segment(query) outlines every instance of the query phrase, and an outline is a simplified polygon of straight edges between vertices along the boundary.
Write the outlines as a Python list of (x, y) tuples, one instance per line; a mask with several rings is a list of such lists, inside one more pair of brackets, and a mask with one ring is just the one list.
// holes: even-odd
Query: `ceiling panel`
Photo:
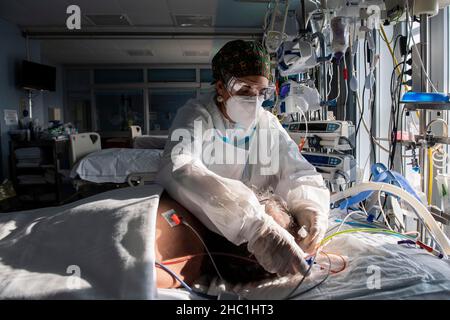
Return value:
[[(267, 7), (267, 3), (249, 3), (232, 0), (0, 0), (0, 17), (15, 24), (26, 27), (39, 26), (52, 26), (65, 28), (65, 21), (67, 17), (66, 10), (68, 5), (75, 4), (80, 6), (82, 14), (126, 14), (135, 26), (173, 26), (173, 15), (205, 15), (212, 16), (216, 27), (260, 27)], [(292, 0), (293, 4), (299, 0)]]
[(64, 25), (67, 17), (66, 11), (69, 1), (63, 0), (58, 1), (54, 0), (0, 0), (0, 17), (5, 20), (20, 26), (31, 25), (41, 26), (58, 25)]
[[(186, 15), (215, 15), (217, 12), (217, 8), (218, 0), (167, 0), (170, 10), (173, 15), (179, 14)], [(231, 2), (235, 0), (227, 0)]]
[[(42, 40), (42, 54), (45, 59), (53, 63), (70, 64), (89, 64), (93, 63), (102, 64), (145, 64), (149, 63), (162, 64), (170, 64), (174, 63), (179, 64), (209, 64), (213, 56), (221, 46), (229, 40), (223, 39), (211, 39), (191, 40), (183, 39), (117, 40), (97, 39), (91, 40), (85, 39), (83, 40)], [(147, 49), (152, 51), (155, 56), (130, 56), (126, 51), (134, 49)], [(189, 50), (196, 51), (200, 51), (207, 50), (211, 54), (208, 56), (186, 56), (182, 53)]]
[(153, 1), (131, 0), (117, 0), (123, 12), (127, 14), (134, 26), (173, 26), (173, 23), (167, 2), (164, 0)]
[[(125, 14), (130, 20), (133, 25), (116, 28), (98, 28), (93, 31), (101, 33), (107, 31), (113, 35), (118, 32), (155, 32), (167, 34), (167, 39), (138, 40), (134, 39), (107, 39), (100, 37), (70, 40), (71, 34), (62, 34), (63, 39), (41, 39), (42, 55), (52, 61), (65, 64), (84, 63), (209, 63), (212, 57), (223, 44), (229, 40), (214, 39), (213, 35), (209, 39), (189, 40), (171, 37), (175, 33), (184, 32), (188, 34), (203, 33), (218, 33), (230, 28), (228, 33), (239, 38), (239, 29), (246, 33), (251, 31), (242, 28), (257, 28), (255, 32), (259, 34), (267, 4), (244, 3), (233, 0), (0, 0), (0, 17), (15, 24), (33, 31), (49, 30), (66, 32), (65, 23), (67, 17), (66, 9), (69, 4), (78, 4), (81, 8), (82, 14)], [(208, 15), (213, 17), (213, 28), (179, 28), (174, 25), (174, 15)], [(130, 50), (150, 50), (155, 56), (131, 56), (126, 52)], [(196, 52), (203, 53), (208, 52), (209, 56), (195, 56)], [(82, 26), (88, 26), (83, 19)], [(189, 56), (183, 55), (183, 52), (188, 52)], [(85, 28), (88, 32), (94, 30)], [(218, 30), (214, 27), (225, 28)]]
[[(75, 0), (70, 3), (75, 4), (79, 6), (82, 14), (119, 14), (123, 13), (120, 5), (119, 4), (118, 0)], [(56, 0), (48, 0), (54, 2)]]

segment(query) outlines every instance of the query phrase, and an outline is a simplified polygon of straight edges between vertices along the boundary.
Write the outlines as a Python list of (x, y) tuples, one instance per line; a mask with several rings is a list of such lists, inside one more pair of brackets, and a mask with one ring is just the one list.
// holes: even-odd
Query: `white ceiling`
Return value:
[[(234, 0), (0, 0), (0, 18), (15, 24), (41, 41), (43, 59), (56, 63), (70, 64), (97, 63), (209, 63), (214, 53), (227, 41), (233, 38), (239, 38), (243, 34), (261, 34), (263, 19), (268, 3), (241, 2)], [(67, 6), (75, 4), (80, 7), (82, 15), (107, 14), (126, 14), (132, 25), (123, 27), (102, 27), (94, 26), (86, 19), (82, 19), (82, 30), (77, 32), (69, 31), (65, 26)], [(209, 28), (183, 28), (176, 25), (175, 15), (201, 15), (212, 16), (213, 26)], [(152, 51), (155, 56), (131, 56), (125, 51), (134, 49), (147, 49)], [(187, 57), (183, 55), (183, 51), (206, 51), (210, 52), (209, 56)], [(138, 40), (129, 34), (139, 32)], [(178, 34), (183, 34), (184, 39), (177, 38)], [(103, 37), (108, 31), (109, 40)], [(157, 39), (153, 36), (156, 32), (159, 35)]]
[[(46, 60), (54, 63), (69, 64), (171, 64), (175, 63), (196, 64), (202, 64), (209, 63), (217, 50), (229, 40), (218, 39), (214, 40), (210, 39), (189, 40), (171, 39), (156, 39), (142, 40), (140, 39), (120, 40), (97, 39), (95, 40), (83, 39), (81, 40), (44, 40), (41, 45), (42, 53)], [(132, 56), (126, 51), (130, 50), (150, 50), (154, 56)], [(199, 52), (206, 51), (210, 54), (207, 56), (184, 56), (182, 52), (193, 51)]]

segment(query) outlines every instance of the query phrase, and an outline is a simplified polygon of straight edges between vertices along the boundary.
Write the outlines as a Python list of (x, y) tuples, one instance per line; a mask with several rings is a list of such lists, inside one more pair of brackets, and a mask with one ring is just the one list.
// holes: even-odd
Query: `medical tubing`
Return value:
[[(399, 71), (399, 64), (395, 56), (394, 50), (392, 49), (391, 45), (387, 40), (387, 36), (385, 32), (384, 28), (382, 24), (380, 24), (381, 37), (384, 42), (385, 42), (390, 53), (391, 54), (394, 66), (396, 66), (395, 69), (399, 77), (401, 75), (401, 71)], [(409, 87), (405, 84), (404, 86), (406, 91), (409, 91)]]
[(425, 227), (430, 234), (430, 236), (435, 243), (439, 245), (446, 258), (450, 253), (450, 241), (448, 238), (439, 227), (433, 217), (424, 205), (413, 196), (398, 187), (384, 183), (366, 182), (338, 193), (331, 195), (331, 203), (335, 203), (339, 201), (365, 191), (377, 191), (381, 189), (385, 192), (392, 194), (401, 198), (413, 208), (417, 217)]
[[(331, 258), (326, 254), (327, 257), (329, 261), (329, 267), (327, 272), (325, 276), (321, 281), (314, 285), (309, 288), (308, 288), (301, 292), (297, 293), (293, 295), (291, 294), (294, 292), (298, 289), (306, 277), (306, 276), (303, 277), (301, 281), (294, 290), (286, 299), (291, 299), (296, 298), (318, 287), (326, 281), (332, 272), (331, 268), (332, 262), (331, 263)], [(310, 268), (311, 268), (313, 264), (312, 263)]]
[(403, 237), (407, 239), (415, 239), (414, 237), (404, 234), (386, 229), (376, 228), (355, 228), (351, 229), (343, 230), (326, 237), (321, 241), (320, 246), (324, 246), (328, 241), (335, 237), (343, 234), (354, 233), (362, 232), (369, 233), (383, 233), (390, 234), (395, 236), (399, 236)]
[(216, 300), (219, 298), (216, 296), (210, 295), (198, 292), (194, 290), (186, 283), (174, 272), (170, 269), (161, 263), (157, 261), (155, 261), (155, 265), (156, 265), (165, 271), (173, 277), (187, 290), (191, 293), (203, 298), (211, 300)]
[[(296, 290), (300, 287), (305, 280), (307, 276), (310, 272), (314, 264), (314, 262), (317, 256), (317, 253), (312, 259), (309, 267), (305, 274), (303, 275), (301, 280), (298, 283), (293, 290), (290, 291), (288, 295), (284, 296), (286, 297), (281, 300), (288, 300), (296, 296), (292, 296)], [(330, 264), (330, 268), (331, 270), (331, 266)]]
[[(425, 75), (427, 80), (432, 88), (435, 92), (438, 92), (428, 73), (425, 68), (423, 61), (421, 57), (421, 54), (418, 49), (414, 37), (412, 37), (414, 36), (410, 37), (413, 43), (413, 46), (412, 46), (415, 50), (417, 55), (417, 59), (424, 75)], [(411, 22), (410, 24), (406, 19), (407, 24), (407, 28), (409, 28), (411, 33), (412, 33), (413, 25), (414, 21), (410, 18)], [(407, 9), (407, 13), (406, 14), (412, 18), (411, 16), (408, 0), (405, 0), (405, 5)], [(413, 6), (412, 10), (413, 8), (414, 10), (414, 4)]]
[(188, 223), (184, 220), (182, 220), (182, 223), (190, 229), (196, 236), (201, 242), (208, 254), (216, 272), (221, 280), (225, 282), (225, 281), (220, 272), (209, 250), (207, 246), (198, 232)]
[[(197, 253), (199, 254), (194, 254), (181, 257), (162, 261), (163, 265), (169, 265), (182, 263), (188, 261), (197, 257), (202, 257), (209, 254), (205, 253)], [(257, 261), (256, 260), (241, 256), (238, 255), (221, 252), (211, 252), (212, 257), (213, 256), (222, 256), (234, 258), (239, 260), (253, 263), (259, 265)]]
[(383, 206), (381, 203), (381, 194), (382, 190), (381, 188), (378, 192), (378, 197), (377, 195), (378, 202), (380, 209), (380, 211), (382, 215), (386, 225), (390, 231), (393, 231), (392, 227), (390, 225), (386, 215), (384, 211)]

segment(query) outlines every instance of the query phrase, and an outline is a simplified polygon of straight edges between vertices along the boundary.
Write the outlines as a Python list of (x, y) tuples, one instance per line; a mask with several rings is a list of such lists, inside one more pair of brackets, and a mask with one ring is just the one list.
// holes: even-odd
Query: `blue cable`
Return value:
[(171, 275), (178, 281), (179, 281), (182, 286), (191, 293), (203, 298), (211, 300), (216, 300), (219, 298), (216, 296), (210, 295), (201, 293), (194, 290), (177, 275), (177, 274), (161, 263), (155, 261), (155, 264), (162, 268), (163, 270), (167, 272)]

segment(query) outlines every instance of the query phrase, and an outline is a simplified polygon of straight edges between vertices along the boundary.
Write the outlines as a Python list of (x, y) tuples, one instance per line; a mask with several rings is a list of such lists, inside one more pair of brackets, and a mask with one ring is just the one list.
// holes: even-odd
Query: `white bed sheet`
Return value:
[[(55, 298), (112, 299), (199, 299), (182, 289), (156, 289), (155, 283), (154, 252), (156, 213), (162, 188), (156, 184), (141, 187), (119, 189), (100, 194), (65, 206), (13, 213), (0, 214), (0, 298)], [(315, 289), (297, 299), (450, 299), (450, 260), (441, 260), (419, 249), (407, 248), (397, 244), (399, 238), (377, 234), (358, 233), (338, 236), (325, 248), (326, 252), (339, 254), (346, 257), (349, 266), (342, 272), (330, 275), (328, 280)], [(248, 299), (280, 299), (286, 296), (300, 280), (301, 276), (281, 278), (275, 281), (265, 281), (255, 284), (243, 284), (227, 288), (232, 289)], [(298, 291), (302, 292), (322, 280), (325, 273), (316, 267), (311, 276), (307, 278)], [(80, 266), (79, 288), (68, 287), (68, 283), (73, 283), (73, 278), (66, 268), (72, 265)], [(374, 268), (380, 271), (380, 289), (368, 287)], [(220, 283), (213, 283), (207, 293), (214, 295), (218, 293)], [(340, 269), (339, 260), (334, 259), (333, 269)], [(330, 219), (331, 226), (339, 215), (335, 212)]]
[(133, 139), (133, 148), (140, 149), (164, 149), (166, 143), (169, 139), (168, 135), (141, 135), (143, 136), (138, 136)]
[[(402, 246), (397, 244), (400, 238), (378, 234), (357, 233), (337, 236), (324, 248), (324, 252), (339, 254), (345, 257), (347, 261), (347, 268), (340, 273), (330, 275), (326, 281), (316, 288), (295, 299), (450, 299), (450, 261), (439, 259), (423, 250)], [(229, 290), (233, 290), (248, 299), (283, 299), (295, 286), (302, 276), (280, 278), (275, 281), (264, 281), (254, 284), (243, 284), (232, 286), (217, 281), (211, 284), (208, 293), (212, 295), (217, 295), (224, 285)], [(304, 282), (296, 292), (302, 292), (315, 285), (323, 279), (327, 270), (328, 260), (324, 256), (319, 261), (326, 269), (322, 271), (319, 266), (315, 266), (314, 271)], [(185, 289), (158, 289), (158, 299), (199, 299), (196, 295), (189, 294)], [(336, 225), (335, 219), (343, 216), (335, 211), (330, 218), (330, 226)], [(333, 257), (333, 269), (340, 269), (342, 265), (339, 258)], [(379, 273), (379, 289), (376, 280)]]
[[(163, 189), (157, 185), (149, 185), (136, 188), (122, 188), (96, 195), (64, 206), (4, 214), (0, 214), (0, 299), (153, 299), (156, 294), (156, 274), (154, 266), (154, 251), (156, 216), (160, 195)], [(73, 271), (80, 271), (78, 275), (73, 275)]]
[(78, 177), (83, 180), (95, 183), (125, 183), (129, 174), (134, 173), (156, 173), (158, 170), (163, 150), (153, 149), (110, 148), (112, 149), (105, 149), (89, 154), (75, 164), (71, 171), (71, 178)]

